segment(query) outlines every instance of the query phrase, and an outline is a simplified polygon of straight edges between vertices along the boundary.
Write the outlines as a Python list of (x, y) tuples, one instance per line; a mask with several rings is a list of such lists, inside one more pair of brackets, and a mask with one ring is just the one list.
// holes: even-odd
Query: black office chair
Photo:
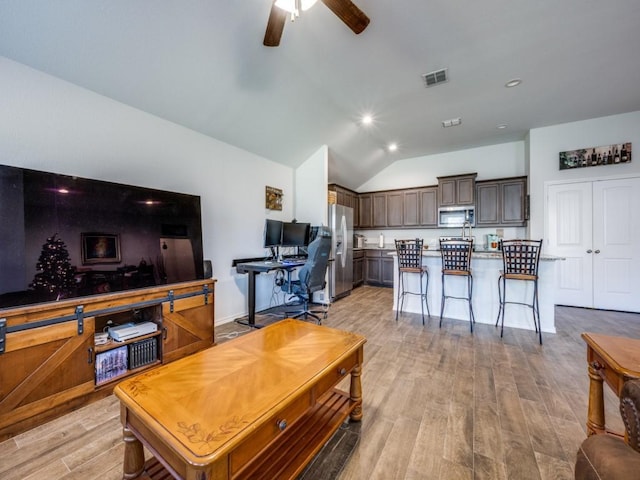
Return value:
[(326, 309), (321, 311), (313, 311), (309, 309), (313, 293), (324, 289), (326, 285), (326, 275), (331, 247), (331, 239), (330, 232), (326, 231), (321, 231), (315, 239), (308, 245), (308, 257), (306, 262), (303, 267), (298, 270), (298, 279), (293, 281), (286, 281), (282, 287), (283, 290), (296, 297), (299, 301), (298, 305), (302, 305), (302, 310), (294, 312), (286, 311), (287, 317), (295, 318), (302, 317), (306, 319), (310, 316), (316, 319), (319, 325), (322, 319), (317, 314), (322, 313), (322, 318), (326, 318)]

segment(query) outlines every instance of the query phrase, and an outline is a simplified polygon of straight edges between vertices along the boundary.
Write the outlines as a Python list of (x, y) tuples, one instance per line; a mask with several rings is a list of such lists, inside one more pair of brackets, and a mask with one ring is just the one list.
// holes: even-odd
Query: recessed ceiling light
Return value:
[(398, 147), (399, 146), (395, 143), (391, 143), (388, 145), (388, 149), (390, 152), (394, 152), (397, 151)]
[(507, 128), (507, 124), (500, 124), (495, 128), (500, 129), (505, 129)]
[(68, 194), (69, 192), (69, 190), (65, 188), (60, 188), (56, 191), (58, 191), (58, 193), (63, 194)]
[(370, 125), (373, 121), (373, 117), (370, 115), (364, 115), (361, 121), (363, 125)]
[(521, 84), (522, 82), (522, 80), (518, 78), (508, 81), (505, 85), (505, 87), (510, 88), (515, 87)]

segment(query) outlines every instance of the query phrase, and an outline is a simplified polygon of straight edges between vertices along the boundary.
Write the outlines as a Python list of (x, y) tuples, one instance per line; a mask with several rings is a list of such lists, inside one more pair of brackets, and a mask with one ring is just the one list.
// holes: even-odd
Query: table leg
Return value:
[(603, 384), (603, 380), (598, 371), (603, 368), (598, 362), (591, 362), (588, 366), (588, 372), (590, 380), (588, 409), (587, 428), (588, 435), (603, 433), (605, 432), (605, 418), (604, 407)]
[(123, 470), (123, 477), (125, 480), (138, 478), (142, 473), (144, 469), (144, 453), (142, 444), (129, 428), (123, 427), (123, 439), (125, 444), (125, 448)]
[(361, 375), (361, 369), (362, 369), (360, 365), (356, 365), (351, 371), (350, 392), (350, 399), (353, 401), (358, 403), (350, 415), (351, 420), (356, 421), (360, 421), (363, 415), (362, 410), (362, 398)]

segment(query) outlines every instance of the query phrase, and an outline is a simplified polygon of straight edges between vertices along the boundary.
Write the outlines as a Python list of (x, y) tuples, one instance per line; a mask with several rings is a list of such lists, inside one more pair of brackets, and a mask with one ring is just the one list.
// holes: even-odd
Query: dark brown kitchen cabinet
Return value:
[(396, 191), (386, 193), (386, 227), (400, 227), (404, 226), (403, 214), (404, 206), (404, 195), (403, 191)]
[(472, 174), (438, 177), (439, 205), (442, 206), (467, 205), (474, 205), (475, 201), (475, 180), (477, 173)]
[(394, 258), (388, 254), (394, 250), (375, 249), (365, 249), (365, 283), (371, 285), (389, 287), (393, 287), (394, 271)]
[(372, 194), (372, 227), (387, 227), (386, 211), (387, 201), (387, 196), (386, 192), (377, 192)]
[(476, 182), (476, 226), (524, 226), (526, 222), (527, 177), (517, 177), (504, 179)]
[(405, 190), (403, 196), (403, 227), (437, 227), (437, 196), (438, 190), (437, 186), (433, 186), (416, 189)]
[(364, 284), (364, 251), (357, 249), (353, 251), (353, 288), (358, 287)]
[(372, 194), (360, 194), (358, 197), (358, 224), (357, 224), (359, 228), (368, 228), (373, 226), (372, 217)]
[(419, 190), (419, 225), (427, 227), (437, 227), (438, 220), (437, 215), (438, 202), (437, 198), (438, 188), (434, 186), (432, 187), (427, 187)]
[(417, 190), (405, 190), (403, 196), (403, 226), (407, 227), (420, 225), (420, 211), (421, 197), (420, 190), (416, 189)]

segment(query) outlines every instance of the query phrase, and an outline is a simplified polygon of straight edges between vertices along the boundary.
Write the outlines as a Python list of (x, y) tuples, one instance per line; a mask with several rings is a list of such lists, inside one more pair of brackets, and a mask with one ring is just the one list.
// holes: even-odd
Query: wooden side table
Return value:
[(608, 431), (605, 422), (603, 387), (604, 380), (619, 398), (624, 383), (631, 378), (640, 378), (640, 340), (631, 338), (610, 336), (592, 333), (582, 333), (582, 337), (587, 345), (587, 359), (590, 382), (587, 424), (588, 435), (606, 433), (622, 436), (620, 433)]

